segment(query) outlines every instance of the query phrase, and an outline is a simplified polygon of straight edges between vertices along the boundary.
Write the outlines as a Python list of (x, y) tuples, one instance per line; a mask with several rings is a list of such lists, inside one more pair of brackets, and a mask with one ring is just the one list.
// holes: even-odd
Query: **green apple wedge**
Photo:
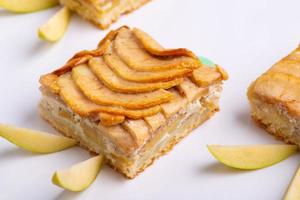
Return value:
[(296, 145), (287, 145), (275, 144), (273, 145), (247, 145), (243, 146), (239, 145), (209, 145), (207, 146), (210, 153), (220, 162), (230, 167), (240, 169), (245, 169), (249, 170), (258, 169), (264, 168), (275, 164), (287, 158), (298, 150)]
[(42, 10), (58, 5), (58, 0), (0, 0), (0, 7), (1, 7), (9, 11), (17, 13), (28, 13)]
[(71, 11), (66, 7), (64, 7), (61, 9), (44, 24), (39, 28), (38, 33), (39, 37), (42, 39), (53, 42), (57, 41), (62, 38), (62, 37), (66, 31), (70, 20), (71, 15)]
[(77, 142), (73, 139), (62, 136), (51, 134), (29, 129), (15, 127), (10, 125), (0, 124), (0, 137), (2, 137), (9, 141), (17, 146), (21, 147), (23, 149), (36, 153), (41, 153), (43, 154), (57, 152), (73, 146), (76, 145)]
[(52, 182), (56, 185), (70, 191), (77, 192), (83, 191), (84, 190), (90, 186), (96, 178), (102, 166), (104, 158), (102, 155), (98, 155), (85, 161), (72, 166), (69, 168), (55, 172), (52, 178)]
[(299, 191), (300, 185), (300, 167), (299, 167), (291, 183), (290, 184), (288, 189), (285, 195), (284, 200), (296, 200), (300, 199), (300, 189)]

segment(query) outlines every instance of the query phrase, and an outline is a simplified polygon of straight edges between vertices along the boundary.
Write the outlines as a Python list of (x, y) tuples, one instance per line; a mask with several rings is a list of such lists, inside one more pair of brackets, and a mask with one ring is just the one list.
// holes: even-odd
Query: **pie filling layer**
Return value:
[(124, 154), (119, 148), (117, 144), (112, 141), (110, 136), (111, 132), (110, 127), (99, 126), (98, 122), (90, 118), (84, 118), (75, 113), (63, 103), (59, 96), (50, 93), (45, 91), (42, 99), (40, 103), (40, 112), (42, 116), (54, 126), (54, 127), (67, 136), (77, 139), (82, 146), (94, 152), (103, 154), (112, 166), (125, 175), (130, 178), (134, 177), (145, 168), (152, 163), (153, 160), (161, 155), (166, 151), (170, 150), (173, 145), (186, 135), (194, 128), (210, 117), (214, 112), (218, 110), (218, 100), (220, 96), (221, 89), (221, 85), (215, 85), (210, 87), (210, 93), (206, 96), (189, 103), (186, 107), (181, 109), (170, 118), (168, 119), (166, 123), (157, 129), (152, 138), (147, 141), (144, 145), (128, 154)]

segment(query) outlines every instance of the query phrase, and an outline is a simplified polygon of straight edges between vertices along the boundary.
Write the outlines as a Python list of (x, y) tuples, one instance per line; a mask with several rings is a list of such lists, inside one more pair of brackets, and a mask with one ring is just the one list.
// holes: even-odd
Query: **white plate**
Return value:
[[(168, 155), (161, 158), (134, 180), (128, 180), (108, 167), (104, 167), (97, 179), (89, 189), (81, 193), (70, 193), (51, 184), (51, 177), (53, 172), (90, 157), (87, 152), (79, 148), (75, 148), (49, 155), (35, 155), (22, 151), (0, 138), (0, 200), (24, 199), (28, 200), (67, 199), (227, 199), (264, 199), (281, 199), (299, 163), (299, 154), (271, 167), (255, 171), (239, 171), (228, 168), (218, 163), (207, 151), (206, 144), (251, 144), (280, 143), (256, 126), (250, 119), (249, 108), (246, 96), (246, 90), (250, 82), (297, 46), (300, 39), (299, 13), (300, 2), (296, 0), (277, 1), (271, 0), (242, 1), (232, 0), (225, 1), (213, 0), (194, 1), (190, 0), (156, 0), (118, 21), (110, 28), (116, 28), (125, 24), (142, 28), (167, 47), (186, 47), (219, 63), (230, 73), (230, 79), (225, 83), (220, 105), (222, 110), (205, 124), (197, 129), (179, 144)], [(92, 49), (107, 32), (100, 30), (74, 15), (68, 31), (60, 43), (52, 44), (40, 41), (37, 37), (37, 28), (58, 9), (54, 9), (26, 15), (14, 15), (0, 9), (0, 121), (17, 125), (52, 132), (56, 132), (40, 118), (36, 109), (40, 97), (38, 80), (40, 75), (55, 69), (60, 66), (77, 51), (84, 49)]]

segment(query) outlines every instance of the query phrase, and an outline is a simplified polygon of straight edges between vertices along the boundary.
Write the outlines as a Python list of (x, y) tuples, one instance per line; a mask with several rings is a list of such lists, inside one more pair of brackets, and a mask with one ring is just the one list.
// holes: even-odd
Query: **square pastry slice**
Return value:
[(165, 49), (147, 34), (136, 28), (121, 27), (117, 30), (111, 31), (99, 44), (97, 49), (90, 51), (83, 51), (76, 54), (61, 68), (51, 73), (42, 76), (40, 80), (42, 96), (40, 104), (40, 112), (43, 117), (58, 130), (67, 136), (77, 139), (82, 146), (96, 153), (103, 154), (108, 162), (112, 167), (130, 178), (134, 177), (148, 166), (157, 158), (171, 149), (174, 145), (195, 128), (213, 115), (218, 109), (218, 100), (220, 96), (222, 81), (227, 78), (226, 72), (219, 66), (209, 67), (201, 64), (200, 60), (190, 51), (186, 49)]
[(288, 143), (296, 144), (300, 147), (300, 46), (298, 48), (274, 65), (265, 73), (259, 77), (256, 81), (252, 83), (248, 90), (248, 96), (252, 110), (252, 118), (256, 121), (270, 133)]
[(99, 28), (104, 29), (108, 28), (108, 27), (122, 15), (130, 12), (138, 8), (148, 2), (150, 0), (59, 0), (61, 4), (65, 5), (70, 9), (74, 11), (84, 18), (98, 26)]

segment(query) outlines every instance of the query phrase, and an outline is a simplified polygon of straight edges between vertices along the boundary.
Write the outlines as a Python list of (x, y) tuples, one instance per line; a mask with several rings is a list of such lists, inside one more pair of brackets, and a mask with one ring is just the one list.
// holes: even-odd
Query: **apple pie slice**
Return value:
[(76, 12), (84, 18), (90, 21), (102, 29), (106, 29), (107, 28), (122, 15), (130, 12), (138, 8), (148, 2), (150, 0), (59, 0), (61, 4), (65, 5), (72, 10)]
[(256, 121), (270, 133), (281, 139), (287, 143), (292, 143), (300, 146), (300, 46), (274, 65), (265, 73), (252, 83), (248, 90), (248, 96), (252, 110), (252, 118)]
[(84, 147), (93, 152), (104, 155), (108, 163), (114, 168), (128, 177), (133, 178), (147, 167), (157, 158), (169, 150), (193, 129), (213, 115), (219, 109), (218, 104), (223, 80), (227, 79), (227, 73), (218, 66), (206, 66), (191, 52), (186, 49), (165, 49), (143, 31), (135, 28), (122, 27), (109, 33), (99, 44), (97, 49), (90, 51), (82, 51), (73, 56), (64, 66), (53, 72), (42, 76), (40, 80), (42, 96), (40, 104), (40, 114), (58, 130), (67, 136), (74, 138)]

